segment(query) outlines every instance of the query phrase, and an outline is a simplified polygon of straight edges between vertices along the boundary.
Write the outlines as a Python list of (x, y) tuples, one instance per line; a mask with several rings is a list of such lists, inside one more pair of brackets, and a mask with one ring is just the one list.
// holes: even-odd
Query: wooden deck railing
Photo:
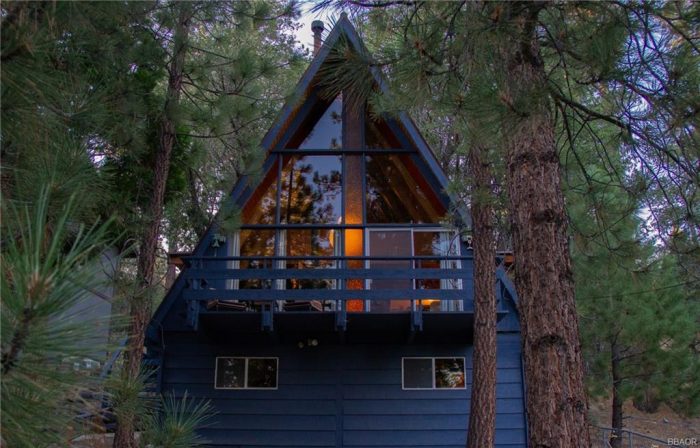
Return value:
[[(410, 307), (403, 312), (422, 313), (421, 301), (446, 301), (460, 304), (445, 307), (450, 310), (471, 313), (473, 309), (471, 286), (473, 276), (471, 257), (458, 256), (366, 257), (318, 256), (240, 256), (236, 257), (190, 257), (186, 259), (189, 266), (184, 275), (187, 285), (183, 292), (183, 297), (188, 303), (188, 315), (191, 325), (195, 326), (200, 312), (206, 309), (206, 303), (211, 301), (254, 302), (258, 305), (255, 309), (260, 312), (280, 312), (284, 309), (278, 304), (289, 301), (320, 301), (333, 304), (326, 310), (338, 313), (347, 313), (347, 301), (381, 301), (410, 300)], [(232, 268), (229, 266), (246, 265), (255, 261), (264, 268)], [(285, 268), (289, 264), (305, 263), (317, 266), (304, 268)], [(440, 263), (444, 268), (424, 268), (420, 265), (427, 262)], [(396, 267), (397, 263), (406, 263), (406, 268)], [(381, 264), (395, 264), (381, 268)], [(352, 268), (348, 266), (364, 266), (360, 268)]]

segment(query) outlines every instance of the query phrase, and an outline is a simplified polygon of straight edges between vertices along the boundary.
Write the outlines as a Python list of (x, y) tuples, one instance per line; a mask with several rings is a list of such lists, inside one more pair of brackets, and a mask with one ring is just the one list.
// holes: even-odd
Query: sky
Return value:
[(323, 21), (325, 25), (324, 34), (324, 38), (330, 30), (331, 26), (331, 17), (339, 17), (339, 13), (328, 10), (313, 13), (310, 10), (318, 3), (314, 1), (306, 1), (301, 4), (302, 15), (298, 22), (302, 25), (295, 33), (298, 41), (307, 48), (313, 49), (313, 34), (311, 28), (311, 23), (315, 20), (319, 20)]

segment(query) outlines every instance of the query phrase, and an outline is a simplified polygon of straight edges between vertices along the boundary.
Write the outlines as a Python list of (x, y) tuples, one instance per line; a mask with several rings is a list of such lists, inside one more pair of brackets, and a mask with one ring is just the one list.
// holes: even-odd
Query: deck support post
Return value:
[(273, 332), (273, 313), (274, 301), (269, 303), (265, 303), (261, 305), (261, 327), (262, 331), (269, 332)]
[(335, 316), (335, 326), (337, 331), (342, 333), (346, 331), (347, 327), (347, 313), (344, 306), (342, 301), (338, 301), (337, 304)]
[(191, 327), (195, 332), (198, 328), (199, 318), (199, 314), (201, 303), (196, 300), (190, 300), (187, 304), (187, 323), (189, 327)]
[(420, 305), (416, 307), (414, 302), (413, 304), (411, 314), (411, 332), (422, 331), (423, 329), (423, 323), (422, 308)]
[[(198, 329), (199, 315), (201, 304), (199, 300), (191, 300), (187, 302), (187, 313), (186, 320), (189, 327), (196, 331)], [(204, 282), (201, 278), (191, 279), (191, 289), (196, 290), (201, 290)], [(202, 260), (192, 260), (192, 267), (196, 269), (201, 269), (203, 264)]]

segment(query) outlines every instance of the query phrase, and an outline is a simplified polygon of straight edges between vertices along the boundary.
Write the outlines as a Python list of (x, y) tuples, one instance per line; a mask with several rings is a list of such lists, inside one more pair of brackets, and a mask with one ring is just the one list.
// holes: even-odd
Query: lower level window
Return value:
[(466, 389), (465, 361), (465, 357), (419, 357), (421, 358), (403, 358), (402, 363), (402, 383), (403, 389)]
[(278, 358), (245, 357), (216, 357), (215, 380), (215, 389), (277, 389), (278, 365)]

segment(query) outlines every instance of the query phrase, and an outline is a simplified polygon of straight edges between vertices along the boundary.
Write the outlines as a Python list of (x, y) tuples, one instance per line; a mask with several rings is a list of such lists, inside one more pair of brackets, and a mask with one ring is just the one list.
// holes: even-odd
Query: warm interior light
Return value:
[(362, 229), (345, 229), (345, 256), (362, 256), (363, 252), (363, 233)]
[[(363, 229), (345, 229), (345, 256), (363, 256)], [(348, 300), (346, 304), (346, 310), (350, 312), (359, 312), (364, 311), (364, 300)], [(348, 279), (346, 282), (346, 288), (352, 290), (359, 290), (363, 289), (363, 281), (360, 279)], [(355, 269), (363, 267), (363, 262), (360, 260), (350, 260), (348, 263), (348, 268)]]
[(435, 299), (424, 299), (420, 301), (420, 306), (422, 306), (423, 310), (426, 311), (439, 311), (440, 301), (441, 300)]

